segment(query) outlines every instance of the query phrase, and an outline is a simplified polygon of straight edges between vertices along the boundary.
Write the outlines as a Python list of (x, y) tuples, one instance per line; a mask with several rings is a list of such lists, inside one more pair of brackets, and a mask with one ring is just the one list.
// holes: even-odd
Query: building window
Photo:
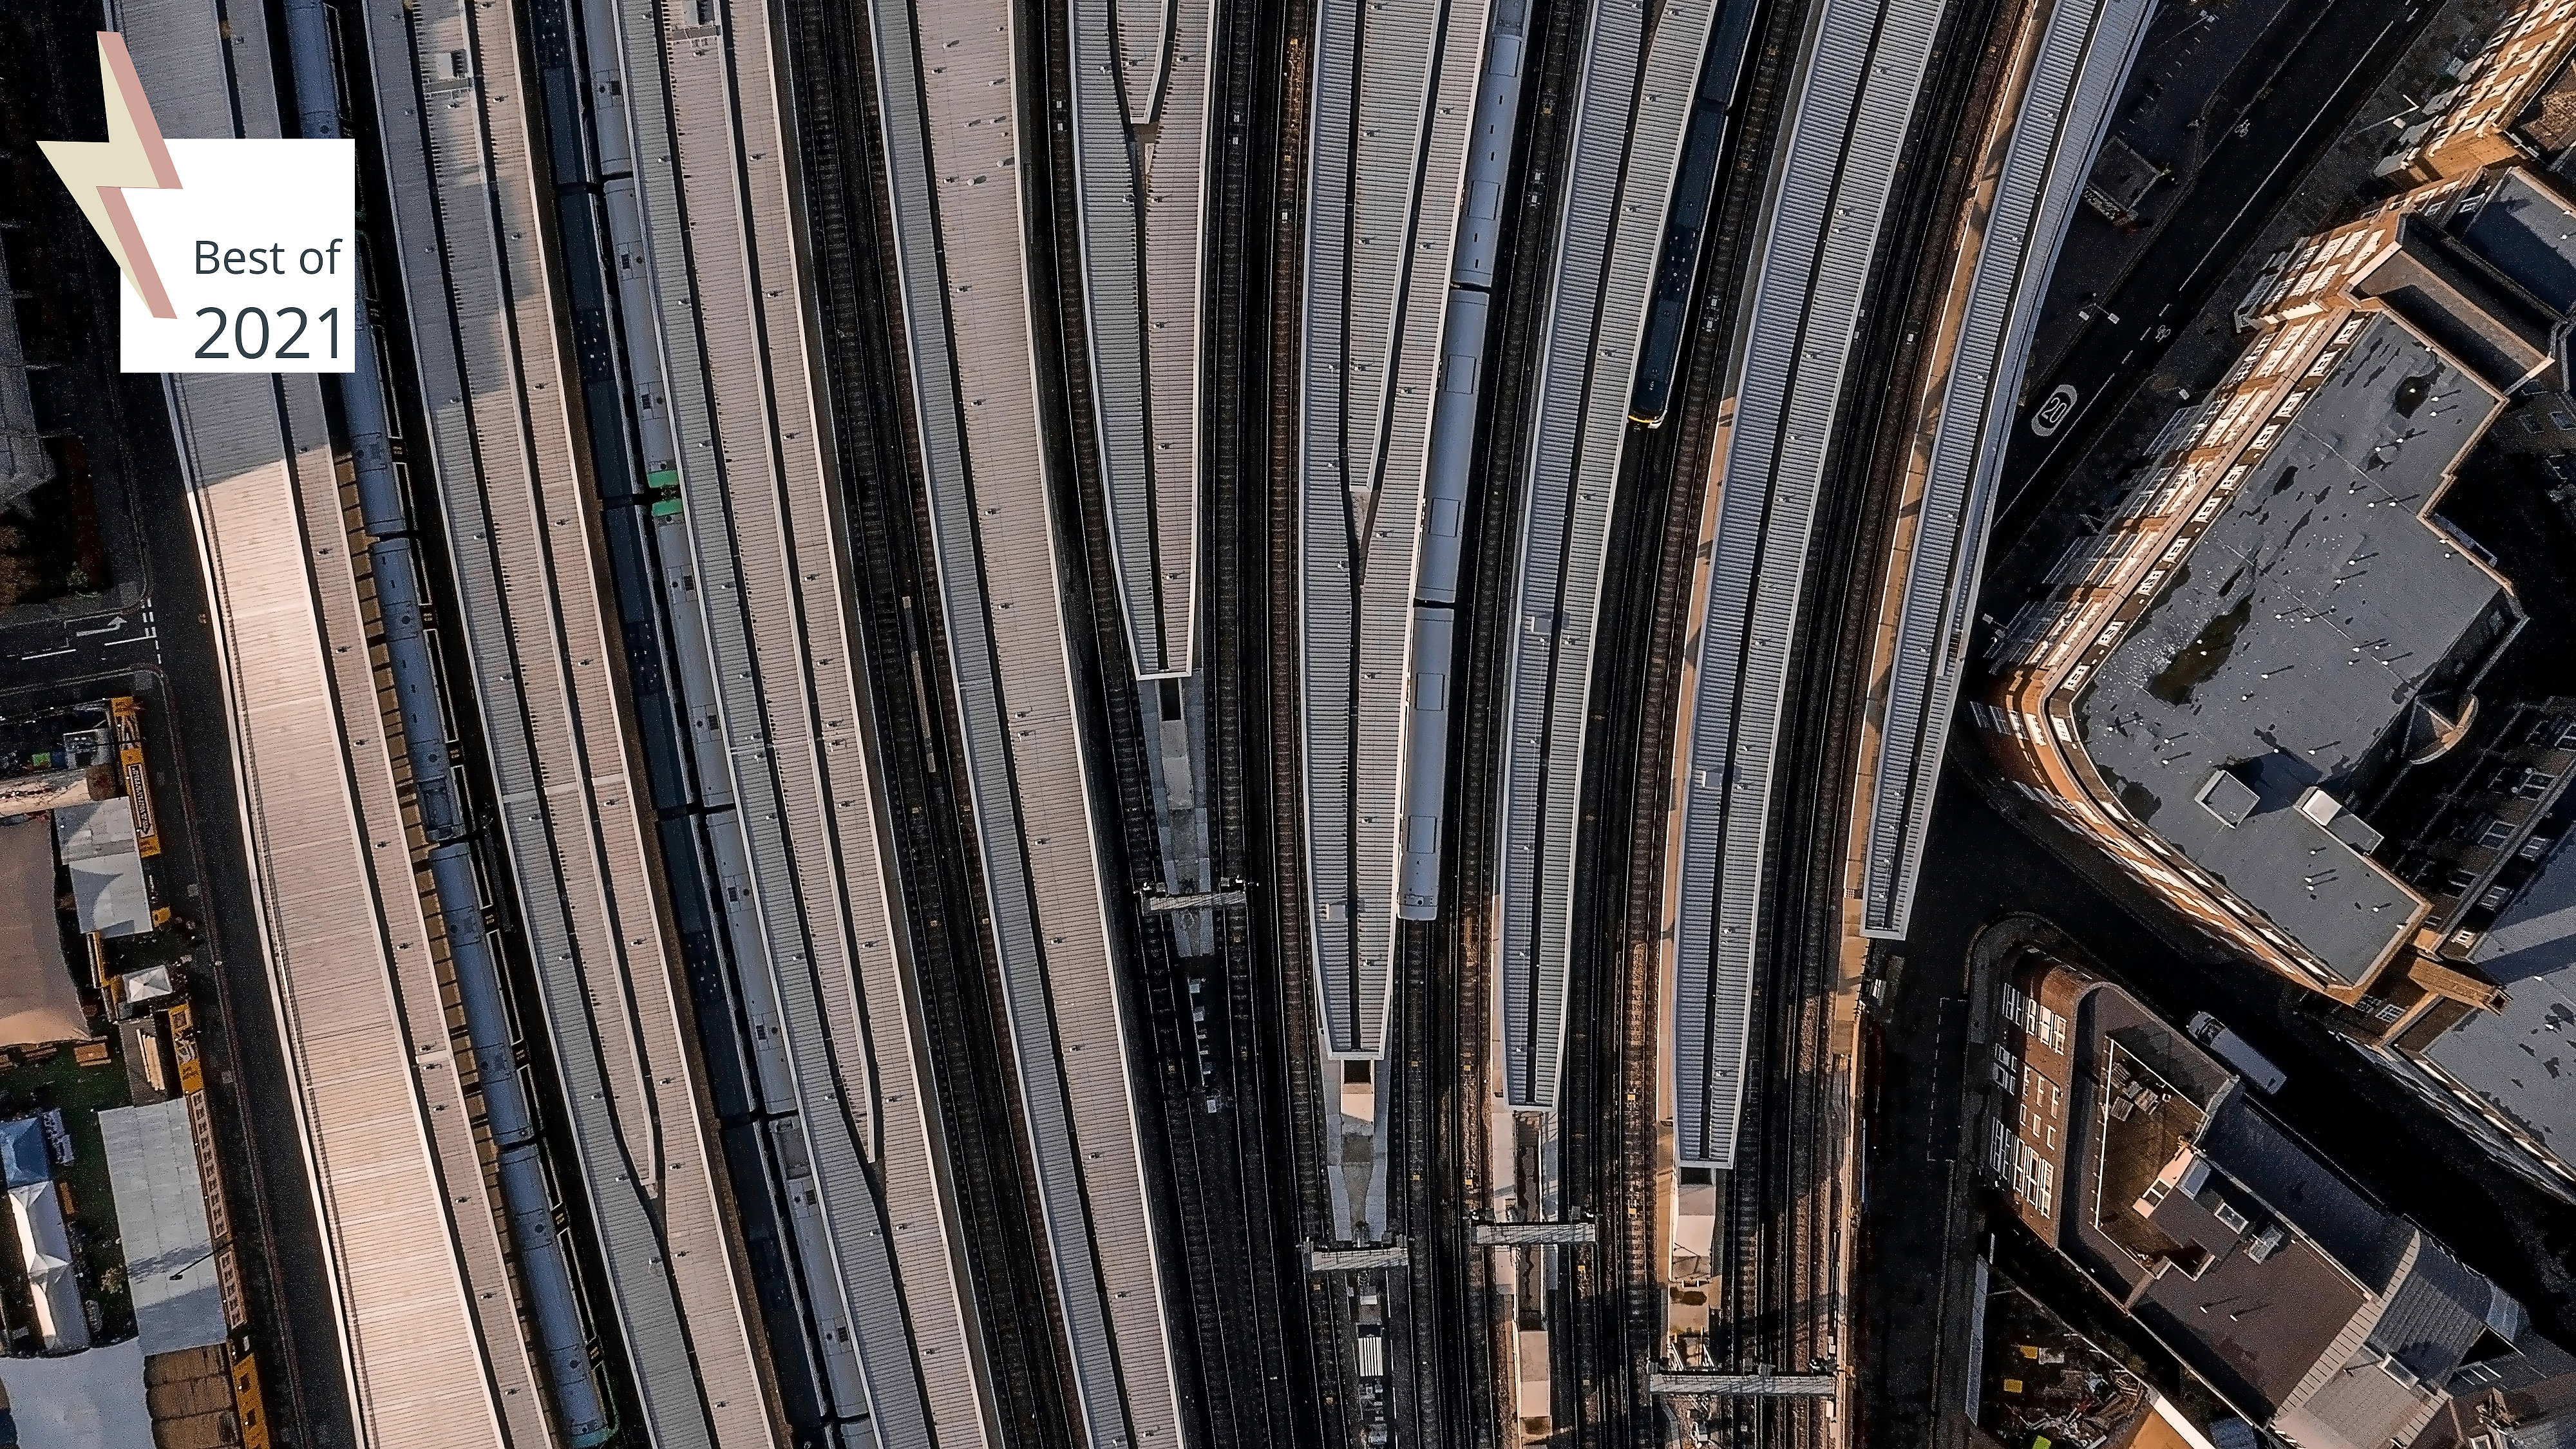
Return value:
[(2512, 835), (2515, 826), (2510, 822), (2488, 816), (2477, 834), (2477, 843), (2481, 846), (2490, 849), (2501, 847)]
[(2555, 780), (2554, 773), (2534, 768), (2526, 767), (2513, 786), (2513, 793), (2522, 798), (2537, 798), (2545, 793)]
[(2012, 1158), (2011, 1147), (2016, 1138), (1998, 1118), (1991, 1123), (1988, 1163), (1989, 1169), (1995, 1180), (2002, 1181), (2009, 1178)]
[(2012, 1091), (2018, 1083), (2021, 1071), (2019, 1060), (2009, 1047), (1998, 1042), (1993, 1048), (1993, 1072), (1997, 1087), (2008, 1092)]
[(2050, 1213), (2053, 1200), (2053, 1164), (2029, 1143), (2016, 1138), (2013, 1143), (2014, 1155), (2012, 1180), (2014, 1192), (2044, 1217)]

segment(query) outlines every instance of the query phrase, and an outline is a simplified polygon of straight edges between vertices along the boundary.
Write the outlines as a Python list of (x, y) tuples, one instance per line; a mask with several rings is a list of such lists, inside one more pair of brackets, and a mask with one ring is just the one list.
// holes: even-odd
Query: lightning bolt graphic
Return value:
[(131, 214), (123, 189), (180, 189), (181, 182), (121, 34), (105, 30), (97, 35), (103, 94), (109, 137), (105, 142), (43, 141), (39, 144), (124, 275), (155, 318), (171, 319), (176, 315)]

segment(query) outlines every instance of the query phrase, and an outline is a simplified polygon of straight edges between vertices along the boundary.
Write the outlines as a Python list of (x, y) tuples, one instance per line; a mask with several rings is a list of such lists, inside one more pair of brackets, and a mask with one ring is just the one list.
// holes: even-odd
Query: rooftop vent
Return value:
[(2240, 826), (2253, 812), (2260, 798), (2255, 790), (2227, 769), (2222, 768), (2213, 771), (2204, 782), (2195, 798), (2207, 810), (2229, 828)]
[(2360, 855), (2366, 856), (2379, 847), (2385, 837), (2356, 814), (2344, 808), (2343, 803), (2322, 787), (2311, 786), (2301, 794), (2296, 806), (2297, 811)]
[(2420, 1385), (2420, 1378), (2393, 1353), (2384, 1353), (2380, 1366), (2389, 1377), (2408, 1390), (2413, 1390)]

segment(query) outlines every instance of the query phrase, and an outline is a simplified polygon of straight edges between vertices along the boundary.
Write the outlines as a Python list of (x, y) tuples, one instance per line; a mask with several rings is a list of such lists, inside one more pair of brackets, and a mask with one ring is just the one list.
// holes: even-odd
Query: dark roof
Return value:
[(2576, 853), (2564, 848), (2553, 849), (2479, 940), (2469, 957), (2488, 978), (2518, 993), (2523, 983), (2551, 978), (2576, 966)]
[(2423, 1238), (2409, 1272), (2387, 1295), (2387, 1304), (2367, 1340), (2371, 1349), (2395, 1359), (2420, 1380), (2436, 1383), (2458, 1368), (2488, 1326), (2487, 1319), (2498, 1307), (2501, 1296), (2488, 1280), (2463, 1264), (2438, 1242)]
[[(2477, 1359), (2476, 1382), (2512, 1387), (2567, 1375), (2576, 1362), (2538, 1334), (2519, 1305), (2403, 1217), (2388, 1211), (2276, 1120), (2216, 1058), (2115, 986), (2095, 982), (2076, 1001), (2078, 1071), (2069, 1134), (2059, 1246), (2142, 1323), (2241, 1412), (2314, 1431), (2307, 1444), (2372, 1449), (2454, 1384), (2464, 1361)], [(2090, 1222), (2097, 1203), (2105, 1218), (2128, 1213), (2156, 1170), (2098, 1140), (2109, 1042), (2180, 1094), (2157, 1110), (2195, 1122), (2188, 1139), (2158, 1131), (2145, 1113), (2107, 1124), (2170, 1164), (2186, 1148), (2208, 1167), (2157, 1199), (2137, 1238), (2150, 1261), (2142, 1263)]]
[[(2078, 712), (2088, 754), (2129, 809), (2341, 974), (2357, 981), (2407, 926), (2414, 898), (2396, 879), (2293, 808), (2307, 785), (2339, 789), (2456, 651), (2484, 652), (2488, 611), (2505, 607), (2496, 581), (2423, 517), (2453, 464), (2475, 441), (2499, 395), (2437, 354), (2393, 317), (2367, 324), (2336, 374), (2306, 404), (2151, 608), (2099, 668)], [(2216, 767), (2229, 767), (2261, 798), (2243, 824), (2229, 828), (2193, 798)]]
[(2576, 308), (2576, 209), (2518, 167), (2496, 172), (2478, 206), (2464, 211), (2452, 229), (2462, 245), (2516, 285), (2548, 311), (2562, 315)]
[(2525, 139), (2545, 153), (2560, 151), (2576, 143), (2576, 52), (2561, 62), (2556, 72), (2526, 106), (2518, 120), (2517, 128)]
[(2354, 285), (2358, 295), (2380, 298), (2421, 332), (2503, 392), (2514, 390), (2547, 362), (2551, 315), (2485, 268), (2419, 216), (2407, 216), (2399, 223), (2400, 246)]
[(2499, 1449), (2576, 1449), (2576, 1413), (2558, 1413), (2539, 1420), (2492, 1430), (2492, 1443)]
[(2375, 1286), (2384, 1284), (2395, 1270), (2411, 1227), (2376, 1203), (2239, 1091), (2220, 1103), (2200, 1137), (2198, 1146), (2219, 1167), (2358, 1278)]
[(2509, 998), (2502, 1013), (2471, 1012), (2426, 1045), (2420, 1053), (2443, 1072), (2537, 1138), (2563, 1161), (2576, 1162), (2576, 851), (2554, 851), (2480, 939), (2470, 956), (2479, 971), (2505, 989)]
[(2240, 1408), (2269, 1418), (2366, 1301), (2364, 1293), (2311, 1245), (2294, 1236), (2260, 1263), (2239, 1247), (2215, 1259), (2195, 1278), (2171, 1268), (2151, 1282), (2132, 1311), (2174, 1351)]
[(2389, 1289), (2375, 1314), (2362, 1319), (2368, 1331), (2360, 1344), (2350, 1344), (2303, 1398), (2287, 1406), (2277, 1425), (2288, 1438), (2321, 1449), (2338, 1446), (2365, 1449), (2409, 1441), (2440, 1406), (2451, 1375), (2487, 1334), (2485, 1318), (2493, 1303), (2511, 1303), (2429, 1238), (2411, 1233), (2412, 1252), (2402, 1280)]

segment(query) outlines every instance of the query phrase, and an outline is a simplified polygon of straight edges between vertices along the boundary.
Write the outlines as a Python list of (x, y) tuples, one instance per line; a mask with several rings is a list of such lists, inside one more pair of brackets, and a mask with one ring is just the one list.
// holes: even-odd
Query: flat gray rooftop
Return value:
[[(2310, 784), (2344, 798), (2353, 771), (2454, 652), (2481, 647), (2485, 615), (2504, 606), (2497, 581), (2421, 518), (2450, 465), (2470, 447), (2497, 396), (2484, 383), (2445, 362), (2398, 321), (2382, 316), (2363, 329), (2336, 375), (2315, 393), (2139, 622), (2098, 671), (2077, 712), (2088, 753), (2127, 808), (2345, 977), (2357, 981), (2406, 924), (2413, 904), (2402, 884), (2293, 807)], [(2224, 767), (2256, 797), (2232, 827), (2197, 798)]]
[(2509, 1003), (2501, 1014), (2473, 1012), (2426, 1047), (2423, 1056), (2542, 1141), (2560, 1160), (2576, 1160), (2576, 850), (2554, 851), (2472, 951), (2471, 962), (2508, 993)]
[(2566, 204), (2518, 169), (2499, 173), (2481, 204), (2453, 229), (2463, 244), (2549, 309), (2563, 314), (2576, 307), (2576, 218)]
[(174, 1098), (154, 1105), (107, 1110), (97, 1114), (125, 1254), (138, 1334), (147, 1352), (156, 1354), (223, 1342), (228, 1332), (187, 1099)]

